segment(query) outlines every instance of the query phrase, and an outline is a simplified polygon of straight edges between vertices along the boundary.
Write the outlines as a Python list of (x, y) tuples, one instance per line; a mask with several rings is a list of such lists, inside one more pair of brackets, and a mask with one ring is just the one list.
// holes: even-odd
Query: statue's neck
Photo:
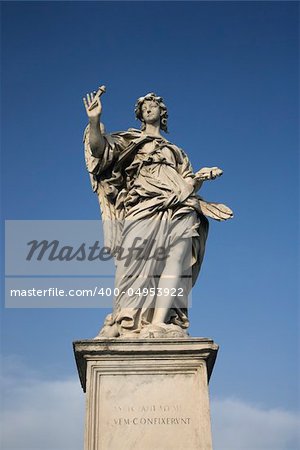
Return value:
[(145, 130), (143, 132), (148, 135), (159, 137), (163, 137), (160, 132), (160, 126), (155, 124), (146, 124)]

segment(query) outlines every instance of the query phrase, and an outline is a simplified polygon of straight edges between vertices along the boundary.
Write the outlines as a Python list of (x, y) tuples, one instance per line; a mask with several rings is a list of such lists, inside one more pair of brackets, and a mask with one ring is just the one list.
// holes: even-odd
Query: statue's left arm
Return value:
[[(182, 162), (180, 166), (182, 176), (188, 183), (193, 185), (193, 189), (195, 193), (199, 190), (202, 185), (204, 181), (212, 180), (222, 175), (223, 171), (217, 167), (210, 167), (212, 168), (204, 167), (194, 174), (188, 158), (182, 150)], [(211, 202), (208, 202), (199, 197), (199, 201), (201, 209), (204, 215), (211, 218), (215, 220), (222, 221), (230, 219), (233, 217), (233, 213), (231, 209), (227, 206), (223, 204)]]
[(193, 186), (194, 193), (198, 191), (202, 185), (204, 181), (216, 178), (216, 176), (220, 176), (223, 173), (222, 170), (217, 168), (218, 167), (200, 169), (198, 172), (194, 173), (190, 162), (188, 157), (181, 148), (180, 150), (181, 156), (181, 163), (179, 167), (181, 175), (189, 184)]
[(180, 167), (180, 171), (182, 176), (189, 184), (193, 185), (195, 193), (202, 187), (203, 181), (212, 180), (222, 175), (223, 171), (217, 167), (213, 167), (209, 168), (205, 167), (199, 170), (198, 172), (194, 173), (190, 162), (187, 156), (183, 150), (179, 149), (182, 157)]

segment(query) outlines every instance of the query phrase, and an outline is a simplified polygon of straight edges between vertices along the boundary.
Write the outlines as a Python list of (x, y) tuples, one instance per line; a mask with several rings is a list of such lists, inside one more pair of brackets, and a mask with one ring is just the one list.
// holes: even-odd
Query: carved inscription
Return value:
[(181, 410), (181, 406), (177, 404), (173, 405), (164, 404), (160, 405), (156, 405), (150, 404), (151, 405), (147, 405), (131, 406), (133, 405), (125, 406), (115, 406), (114, 408), (115, 412), (122, 413), (135, 413), (156, 412), (164, 413), (169, 412), (177, 413)]
[(190, 424), (191, 417), (152, 417), (154, 418), (146, 417), (141, 417), (127, 418), (123, 417), (125, 418), (115, 418), (114, 421), (114, 425), (177, 425), (181, 424), (188, 425)]
[(113, 418), (113, 425), (119, 426), (130, 425), (191, 425), (191, 417), (186, 417), (181, 414), (181, 405), (172, 405), (164, 404), (162, 405), (152, 405), (130, 406), (114, 406), (115, 413), (120, 415), (117, 417)]

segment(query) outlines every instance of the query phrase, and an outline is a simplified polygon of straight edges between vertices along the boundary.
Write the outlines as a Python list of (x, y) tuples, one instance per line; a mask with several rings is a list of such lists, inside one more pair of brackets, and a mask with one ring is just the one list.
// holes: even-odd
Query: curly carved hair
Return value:
[(160, 129), (165, 132), (168, 133), (167, 123), (168, 115), (167, 108), (163, 101), (163, 98), (158, 96), (154, 93), (153, 92), (147, 94), (143, 97), (138, 98), (138, 99), (135, 106), (135, 111), (136, 119), (140, 120), (141, 122), (141, 130), (143, 131), (145, 128), (145, 123), (143, 119), (142, 112), (142, 106), (145, 100), (146, 101), (154, 101), (159, 105), (160, 111)]

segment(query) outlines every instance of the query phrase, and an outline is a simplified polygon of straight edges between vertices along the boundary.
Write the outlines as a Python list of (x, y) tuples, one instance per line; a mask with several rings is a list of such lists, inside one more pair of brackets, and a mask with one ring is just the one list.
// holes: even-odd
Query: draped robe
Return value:
[[(151, 322), (157, 299), (156, 294), (161, 274), (165, 266), (172, 263), (172, 249), (183, 239), (189, 239), (188, 251), (180, 280), (181, 295), (173, 298), (171, 307), (168, 312), (167, 323), (178, 325), (184, 329), (188, 328), (187, 306), (189, 292), (198, 275), (203, 258), (208, 230), (208, 221), (202, 212), (200, 198), (195, 194), (193, 181), (194, 175), (188, 158), (182, 149), (163, 138), (147, 135), (138, 130), (133, 129), (104, 136), (106, 144), (103, 156), (100, 160), (93, 156), (89, 144), (88, 126), (84, 136), (86, 162), (94, 191), (98, 193), (104, 227), (105, 243), (116, 257), (121, 248), (128, 253), (134, 241), (142, 241), (152, 248), (147, 257), (115, 258), (116, 266), (115, 287), (120, 292), (114, 299), (113, 313), (106, 317), (104, 330), (111, 326), (117, 325), (119, 336), (128, 333), (139, 333), (142, 328)], [(167, 250), (168, 257), (164, 259), (155, 257), (155, 250), (162, 248)], [(149, 295), (140, 295), (145, 287), (145, 291)]]

